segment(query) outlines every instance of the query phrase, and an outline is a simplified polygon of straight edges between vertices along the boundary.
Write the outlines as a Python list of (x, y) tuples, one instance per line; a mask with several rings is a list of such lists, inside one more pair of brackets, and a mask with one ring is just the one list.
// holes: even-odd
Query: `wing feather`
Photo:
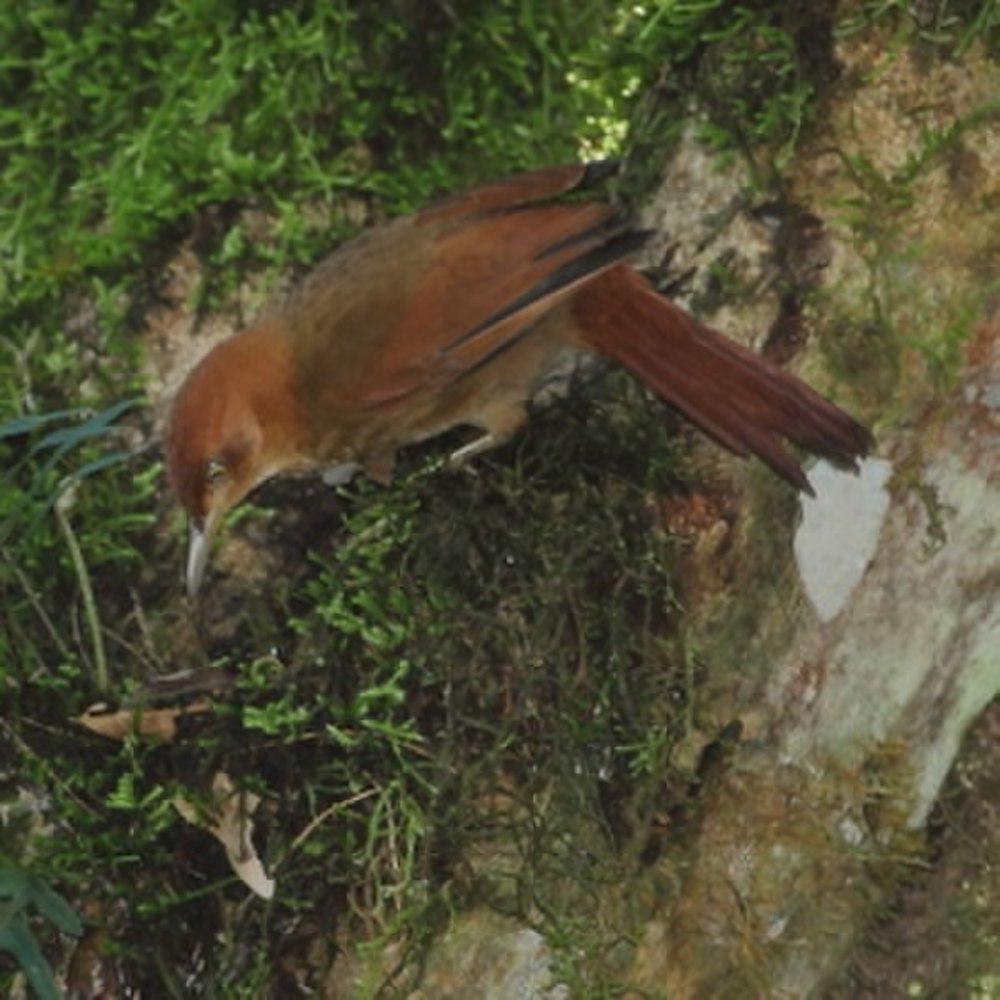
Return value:
[(473, 214), (506, 209), (533, 202), (554, 198), (572, 191), (585, 189), (600, 183), (619, 169), (619, 160), (607, 159), (582, 163), (565, 164), (522, 173), (448, 196), (429, 206), (421, 212), (419, 218), (426, 223), (436, 223)]
[(481, 366), (578, 287), (637, 249), (648, 234), (630, 231), (615, 223), (614, 211), (595, 202), (569, 205), (547, 205), (491, 216), (444, 234), (438, 244), (435, 264), (427, 268), (409, 300), (409, 307), (388, 335), (360, 400), (367, 406), (386, 405), (430, 385), (440, 387)]
[(332, 255), (307, 281), (292, 308), (302, 383), (308, 393), (322, 395), (330, 408), (388, 406), (419, 391), (437, 389), (480, 367), (522, 337), (538, 319), (584, 283), (634, 251), (645, 236), (627, 230), (613, 207), (600, 202), (552, 200), (562, 194), (598, 182), (614, 170), (614, 164), (602, 162), (589, 165), (575, 164), (519, 175), (445, 200), (415, 216), (400, 219), (364, 234)]

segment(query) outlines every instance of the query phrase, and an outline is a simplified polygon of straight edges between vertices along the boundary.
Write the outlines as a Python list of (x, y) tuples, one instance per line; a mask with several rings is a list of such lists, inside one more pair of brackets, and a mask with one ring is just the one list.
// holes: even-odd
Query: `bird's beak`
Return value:
[(202, 582), (209, 555), (214, 523), (214, 519), (210, 517), (204, 521), (204, 526), (200, 527), (192, 520), (189, 525), (189, 542), (186, 577), (188, 596), (192, 598), (196, 596)]

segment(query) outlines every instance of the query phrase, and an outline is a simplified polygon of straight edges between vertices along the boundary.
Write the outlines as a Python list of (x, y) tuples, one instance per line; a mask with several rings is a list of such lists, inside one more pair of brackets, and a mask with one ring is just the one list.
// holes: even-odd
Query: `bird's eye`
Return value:
[(205, 468), (205, 481), (210, 485), (216, 485), (227, 476), (228, 471), (224, 462), (219, 458), (213, 458), (208, 461)]

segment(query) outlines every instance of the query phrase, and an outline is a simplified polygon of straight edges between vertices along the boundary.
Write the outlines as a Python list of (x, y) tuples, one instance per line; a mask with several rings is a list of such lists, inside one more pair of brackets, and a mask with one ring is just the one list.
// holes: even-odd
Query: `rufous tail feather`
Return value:
[(873, 442), (869, 431), (791, 374), (699, 322), (655, 291), (644, 277), (624, 265), (605, 273), (580, 290), (573, 300), (574, 317), (587, 346), (625, 367), (717, 442), (740, 456), (754, 454), (793, 486), (812, 494), (812, 489), (797, 461), (783, 448), (783, 439), (842, 466), (857, 469), (856, 460), (867, 453)]

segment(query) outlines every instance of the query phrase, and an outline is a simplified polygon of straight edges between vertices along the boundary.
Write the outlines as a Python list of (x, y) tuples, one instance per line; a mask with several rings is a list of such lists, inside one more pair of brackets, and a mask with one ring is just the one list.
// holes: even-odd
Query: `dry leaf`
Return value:
[(134, 734), (144, 737), (170, 741), (176, 737), (177, 721), (181, 716), (201, 714), (211, 711), (211, 703), (206, 699), (199, 699), (186, 706), (154, 709), (122, 709), (114, 712), (101, 702), (91, 706), (74, 720), (91, 731), (108, 738), (122, 741)]
[(217, 838), (226, 850), (227, 857), (236, 875), (255, 893), (265, 899), (272, 899), (276, 882), (267, 876), (252, 841), (253, 824), (250, 818), (260, 802), (259, 796), (251, 792), (237, 790), (226, 772), (218, 771), (213, 780), (213, 807), (211, 813), (206, 815), (188, 800), (177, 798), (173, 800), (174, 806), (184, 819), (192, 824), (204, 827)]

